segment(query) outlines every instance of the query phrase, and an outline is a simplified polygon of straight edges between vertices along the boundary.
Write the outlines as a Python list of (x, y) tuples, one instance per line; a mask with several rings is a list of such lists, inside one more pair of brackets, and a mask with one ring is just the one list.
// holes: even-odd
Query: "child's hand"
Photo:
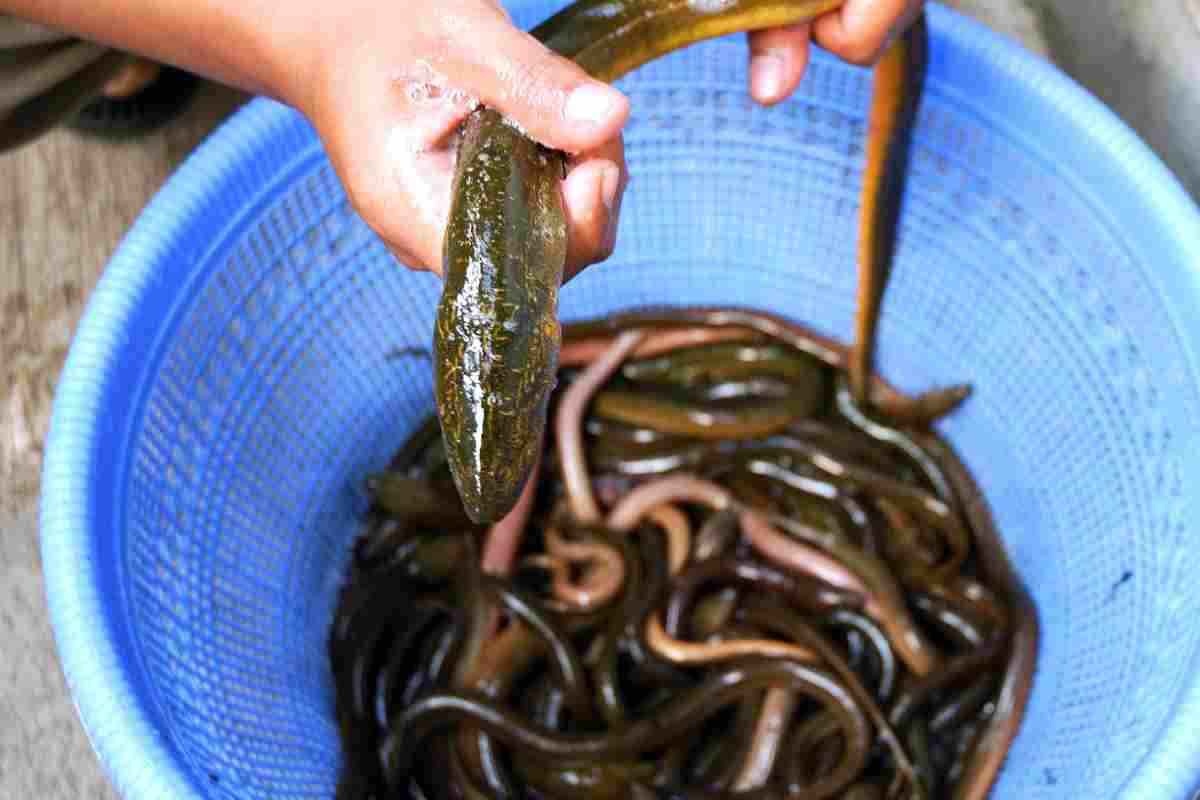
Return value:
[(766, 105), (777, 103), (791, 94), (798, 86), (808, 62), (810, 40), (814, 40), (820, 45), (846, 60), (861, 65), (869, 65), (879, 58), (892, 39), (903, 32), (914, 21), (925, 0), (849, 0), (840, 8), (822, 16), (810, 24), (785, 27), (749, 34), (751, 53), (751, 93), (755, 100)]

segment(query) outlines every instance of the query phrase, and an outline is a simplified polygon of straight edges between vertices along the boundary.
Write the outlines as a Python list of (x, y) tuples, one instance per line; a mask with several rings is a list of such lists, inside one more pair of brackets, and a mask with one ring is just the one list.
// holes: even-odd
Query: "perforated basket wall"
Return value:
[[(398, 267), (350, 208), (310, 128), (290, 110), (260, 100), (239, 114), (188, 162), (154, 201), (113, 260), (82, 324), (61, 383), (44, 479), (44, 542), (50, 600), (64, 664), (87, 728), (118, 787), (128, 798), (331, 798), (339, 761), (324, 643), (340, 576), (364, 501), (360, 478), (385, 460), (432, 404), (429, 361), (397, 354), (428, 345), (439, 283)], [(907, 390), (970, 379), (977, 394), (944, 428), (978, 477), (1040, 610), (1044, 640), (1029, 715), (994, 796), (998, 798), (1185, 798), (1200, 785), (1197, 668), (1200, 600), (1197, 338), (1200, 334), (1200, 228), (1194, 208), (1158, 162), (1115, 119), (1051, 68), (941, 7), (934, 7), (931, 82), (919, 127), (899, 258), (882, 325), (883, 371)], [(626, 136), (632, 180), (615, 257), (571, 283), (561, 299), (567, 319), (645, 303), (740, 304), (778, 311), (841, 338), (849, 334), (854, 292), (854, 232), (869, 81), (867, 72), (818, 56), (797, 98), (769, 110), (752, 106), (745, 91), (745, 43), (736, 36), (663, 58), (622, 81), (635, 109)], [(515, 4), (516, 21), (529, 27), (562, 3)]]

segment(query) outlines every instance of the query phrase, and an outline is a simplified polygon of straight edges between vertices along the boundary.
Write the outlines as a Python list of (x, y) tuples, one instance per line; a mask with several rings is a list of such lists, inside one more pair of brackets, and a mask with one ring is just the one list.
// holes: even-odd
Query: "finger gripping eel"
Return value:
[[(480, 108), (471, 114), (460, 139), (443, 250), (444, 287), (438, 308), (433, 341), (436, 403), (451, 472), (468, 515), (478, 524), (496, 522), (513, 508), (532, 471), (546, 421), (548, 400), (555, 383), (561, 332), (556, 310), (566, 257), (567, 227), (559, 188), (566, 167), (563, 154), (540, 146), (490, 108)], [(532, 32), (546, 47), (576, 62), (594, 78), (610, 82), (654, 58), (696, 42), (736, 32), (804, 22), (843, 4), (840, 0), (581, 0), (548, 19)]]

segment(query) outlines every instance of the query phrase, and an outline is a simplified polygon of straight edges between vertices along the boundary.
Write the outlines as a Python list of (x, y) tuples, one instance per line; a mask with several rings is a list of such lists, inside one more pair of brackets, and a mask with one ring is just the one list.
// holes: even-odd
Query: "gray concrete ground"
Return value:
[[(52, 390), (71, 331), (111, 248), (164, 177), (237, 101), (212, 92), (199, 106), (167, 130), (133, 145), (102, 145), (58, 131), (22, 153), (0, 157), (0, 721), (0, 798), (108, 799), (117, 797), (103, 776), (78, 723), (58, 666), (46, 613), (36, 531), (37, 471)], [(1063, 65), (1134, 125), (1200, 197), (1200, 26), (1200, 0), (951, 0), (951, 4)]]
[(1056, 61), (1129, 122), (1172, 168), (1195, 198), (1200, 198), (1200, 0), (1022, 0), (1032, 7), (1041, 30)]
[(1200, 199), (1200, 0), (950, 0), (950, 4), (1051, 59), (1117, 112), (1163, 159), (1193, 196)]
[(116, 800), (117, 796), (103, 774), (76, 719), (56, 657), (51, 631), (46, 619), (45, 600), (34, 531), (37, 521), (32, 503), (18, 509), (10, 507), (0, 512), (0, 665), (0, 755), (0, 797), (51, 800)]

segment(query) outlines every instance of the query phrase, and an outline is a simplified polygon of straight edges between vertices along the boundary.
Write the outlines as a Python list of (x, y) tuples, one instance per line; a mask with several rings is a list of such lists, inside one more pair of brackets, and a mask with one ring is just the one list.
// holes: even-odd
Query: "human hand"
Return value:
[(910, 26), (924, 5), (924, 0), (848, 0), (843, 6), (818, 18), (811, 23), (753, 32), (748, 35), (751, 52), (751, 93), (754, 99), (764, 105), (772, 105), (781, 101), (795, 91), (808, 64), (810, 41), (814, 41), (847, 61), (865, 66), (873, 64), (882, 54), (891, 41)]
[[(414, 268), (442, 272), (442, 239), (450, 202), (454, 160), (454, 132), (478, 102), (507, 114), (542, 144), (573, 154), (562, 189), (568, 229), (568, 278), (587, 265), (607, 258), (614, 245), (621, 200), (627, 180), (620, 131), (630, 110), (622, 93), (587, 76), (577, 65), (549, 51), (527, 33), (516, 28), (497, 0), (418, 0), (403, 4), (381, 4), (374, 0), (347, 0), (326, 7), (316, 39), (313, 77), (300, 97), (291, 98), (314, 122), (357, 211), (403, 262)], [(853, 63), (870, 64), (915, 17), (923, 0), (848, 0), (846, 5), (807, 24), (750, 33), (752, 97), (768, 106), (793, 93), (807, 64), (811, 39)]]
[(498, 3), (487, 0), (415, 0), (403, 3), (381, 3), (376, 0), (345, 0), (322, 7), (310, 83), (290, 99), (313, 121), (358, 213), (404, 263), (413, 268), (441, 272), (443, 235), (451, 198), (455, 129), (479, 102), (506, 114), (539, 142), (571, 154), (562, 191), (568, 230), (567, 276), (611, 254), (626, 176), (620, 130), (629, 112), (628, 100), (618, 90), (592, 79), (574, 63), (549, 51), (530, 35), (516, 28)]
[[(548, 51), (530, 35), (515, 28), (497, 0), (340, 0), (334, 3), (279, 3), (274, 0), (89, 0), (0, 0), (1, 10), (289, 103), (312, 120), (358, 212), (400, 258), (412, 267), (440, 272), (442, 237), (449, 206), (454, 155), (452, 134), (477, 101), (506, 113), (543, 144), (573, 154), (563, 188), (569, 242), (567, 275), (608, 256), (612, 249), (626, 178), (620, 130), (629, 114), (628, 100), (616, 89), (590, 79), (577, 65)], [(766, 105), (779, 102), (794, 91), (806, 66), (810, 39), (853, 62), (869, 64), (916, 15), (922, 0), (848, 0), (844, 6), (807, 25), (751, 33), (753, 97)]]

